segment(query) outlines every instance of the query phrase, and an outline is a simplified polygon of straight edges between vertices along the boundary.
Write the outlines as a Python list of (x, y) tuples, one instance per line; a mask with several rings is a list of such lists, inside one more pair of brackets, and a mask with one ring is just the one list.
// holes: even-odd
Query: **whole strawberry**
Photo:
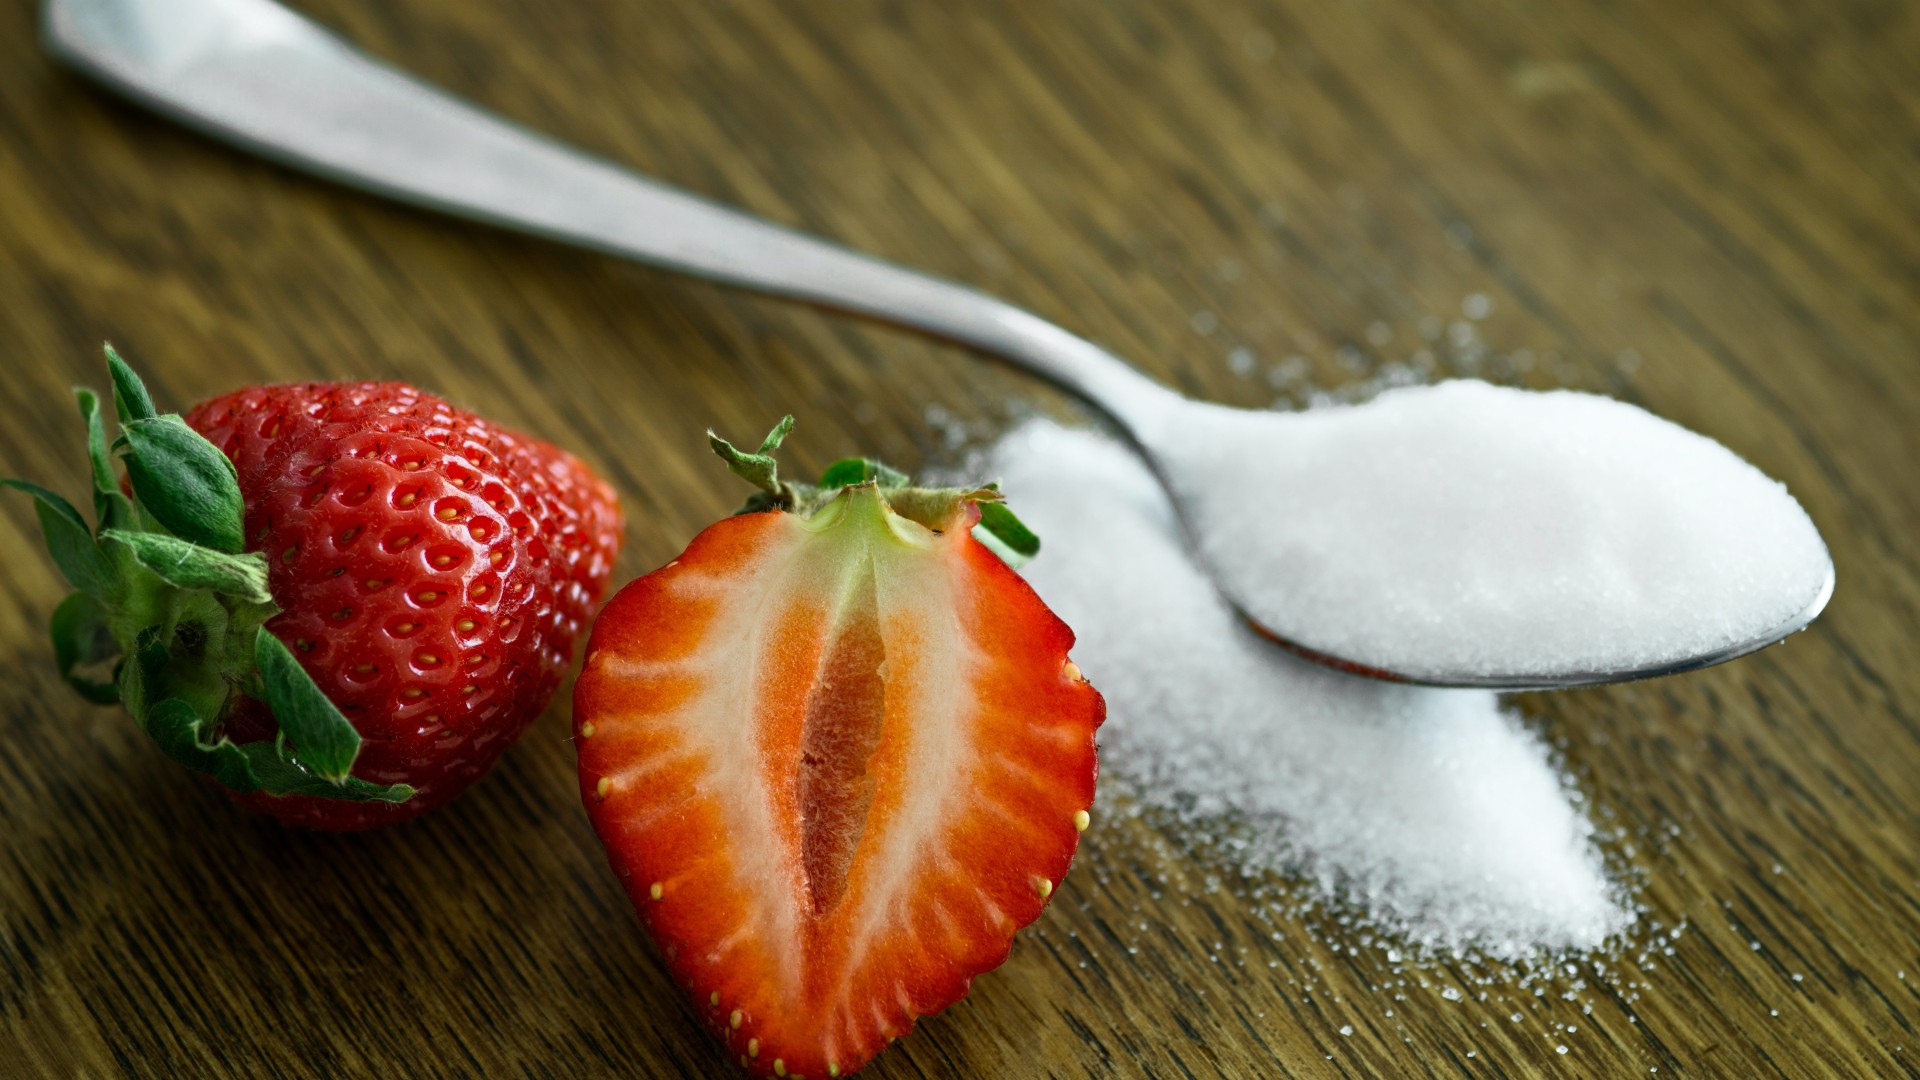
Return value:
[(1038, 547), (991, 488), (915, 488), (895, 471), (858, 458), (836, 463), (816, 488), (781, 482), (770, 454), (790, 427), (790, 417), (751, 455), (712, 440), (734, 471), (762, 488), (744, 512), (705, 529), (674, 562), (624, 587), (596, 620), (574, 707), (581, 788), (592, 822), (673, 974), (739, 1065), (764, 1076), (828, 1078), (851, 1074), (917, 1021), (961, 999), (974, 976), (1004, 961), (1016, 931), (1037, 918), (1069, 868), (1095, 792), (1095, 736), (1105, 705), (1067, 656), (1074, 637), (1004, 560)]
[[(136, 375), (108, 348), (122, 435), (109, 447), (94, 394), (76, 390), (89, 432), (97, 531), (59, 496), (20, 481), (5, 482), (33, 493), (54, 559), (76, 589), (53, 618), (54, 643), (62, 674), (93, 701), (119, 701), (170, 757), (225, 784), (244, 804), (289, 822), (321, 829), (358, 829), (415, 817), (447, 802), (487, 770), (549, 702), (610, 572), (621, 528), (615, 495), (583, 463), (552, 446), (515, 434), (402, 383), (315, 383), (247, 388), (198, 405), (185, 417), (158, 414)], [(126, 467), (126, 494), (117, 479), (116, 458)]]

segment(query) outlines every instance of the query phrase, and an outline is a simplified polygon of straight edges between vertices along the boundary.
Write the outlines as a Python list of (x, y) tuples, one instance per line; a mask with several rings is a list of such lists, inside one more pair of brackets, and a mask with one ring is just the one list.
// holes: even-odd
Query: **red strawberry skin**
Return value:
[(809, 519), (781, 511), (740, 515), (707, 528), (674, 563), (623, 588), (597, 619), (574, 699), (583, 799), (598, 834), (673, 974), (737, 1063), (758, 1075), (846, 1076), (926, 1016), (962, 998), (974, 977), (1006, 960), (1015, 931), (1036, 919), (1069, 867), (1095, 791), (1095, 735), (1105, 704), (1066, 656), (1074, 637), (1015, 573), (969, 534), (979, 510), (970, 504), (938, 533), (893, 515), (871, 485), (853, 488)]
[[(418, 793), (404, 803), (349, 802), (300, 796), (235, 795), (243, 804), (290, 823), (329, 831), (366, 828), (416, 817), (446, 803), (486, 771), (550, 701), (570, 660), (572, 648), (606, 585), (621, 538), (621, 519), (614, 491), (581, 461), (551, 445), (519, 435), (409, 385), (393, 381), (252, 386), (197, 405), (185, 420), (234, 461), (244, 502), (247, 546), (268, 556), (272, 597), (283, 610), (265, 625), (287, 646), (365, 740), (352, 774), (376, 784), (410, 783)], [(273, 736), (277, 726), (263, 704), (241, 698), (223, 725), (239, 743)]]

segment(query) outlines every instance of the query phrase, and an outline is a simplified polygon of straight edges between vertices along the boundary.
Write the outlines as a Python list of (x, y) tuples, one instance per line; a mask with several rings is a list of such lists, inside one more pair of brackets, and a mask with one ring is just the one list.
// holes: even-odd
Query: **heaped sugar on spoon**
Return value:
[(1467, 380), (1390, 391), (1365, 404), (1278, 415), (1198, 406), (1180, 421), (1188, 436), (1162, 431), (1163, 477), (1180, 499), (1203, 557), (1236, 605), (1267, 632), (1342, 662), (1410, 681), (1517, 688), (1577, 685), (1684, 670), (1740, 656), (1805, 626), (1826, 603), (1834, 578), (1829, 555), (1812, 521), (1787, 490), (1720, 444), (1618, 400), (1567, 391), (1536, 393)]
[(1799, 630), (1819, 612), (1832, 586), (1832, 566), (1813, 526), (1785, 491), (1717, 445), (1628, 406), (1593, 398), (1458, 386), (1401, 391), (1364, 406), (1304, 414), (1246, 412), (1184, 399), (1090, 342), (995, 298), (799, 234), (658, 183), (499, 119), (365, 56), (314, 23), (268, 0), (48, 0), (46, 41), (61, 59), (112, 87), (218, 137), (320, 175), (415, 204), (731, 284), (883, 320), (956, 341), (1019, 365), (1076, 393), (1118, 422), (1166, 485), (1227, 598), (1270, 635), (1310, 657), (1365, 674), (1437, 684), (1517, 688), (1578, 685), (1683, 670), (1729, 659)]

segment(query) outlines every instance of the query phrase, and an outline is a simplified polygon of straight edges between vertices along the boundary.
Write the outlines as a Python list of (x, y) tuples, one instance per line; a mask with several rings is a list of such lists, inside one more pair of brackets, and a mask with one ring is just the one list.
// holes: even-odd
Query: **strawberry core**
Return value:
[(849, 870), (865, 828), (876, 785), (868, 766), (880, 743), (885, 710), (884, 643), (880, 631), (874, 568), (870, 560), (860, 571), (840, 611), (807, 701), (796, 784), (801, 821), (801, 861), (813, 913), (819, 915), (830, 911), (845, 893)]

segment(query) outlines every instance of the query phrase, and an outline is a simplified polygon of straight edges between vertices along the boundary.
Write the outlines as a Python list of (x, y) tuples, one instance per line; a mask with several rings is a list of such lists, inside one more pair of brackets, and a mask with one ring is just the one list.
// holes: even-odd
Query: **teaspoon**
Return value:
[[(1245, 485), (1223, 483), (1202, 444), (1213, 429), (1256, 430), (1279, 454), (1299, 447), (1300, 414), (1250, 412), (1188, 399), (1150, 379), (1094, 344), (999, 299), (816, 239), (661, 184), (483, 111), (358, 51), (313, 22), (269, 0), (47, 0), (44, 28), (48, 50), (77, 70), (190, 126), (282, 163), (394, 199), (732, 285), (890, 322), (964, 344), (1040, 375), (1085, 400), (1114, 420), (1165, 484), (1218, 587), (1255, 626), (1302, 655), (1358, 674), (1440, 686), (1555, 688), (1626, 680), (1707, 666), (1759, 649), (1806, 626), (1823, 608), (1834, 584), (1830, 559), (1798, 581), (1783, 618), (1693, 651), (1616, 664), (1480, 664), (1470, 669), (1434, 668), (1430, 657), (1377, 650), (1360, 654), (1290, 621), (1291, 597), (1274, 586), (1275, 570), (1299, 553), (1255, 550), (1230, 564), (1210, 555), (1207, 530), (1231, 513), (1221, 500), (1246, 498)], [(1339, 603), (1371, 620), (1395, 619), (1391, 590), (1361, 586)], [(1518, 611), (1519, 619), (1564, 613)], [(1338, 546), (1312, 555), (1338, 560)]]

